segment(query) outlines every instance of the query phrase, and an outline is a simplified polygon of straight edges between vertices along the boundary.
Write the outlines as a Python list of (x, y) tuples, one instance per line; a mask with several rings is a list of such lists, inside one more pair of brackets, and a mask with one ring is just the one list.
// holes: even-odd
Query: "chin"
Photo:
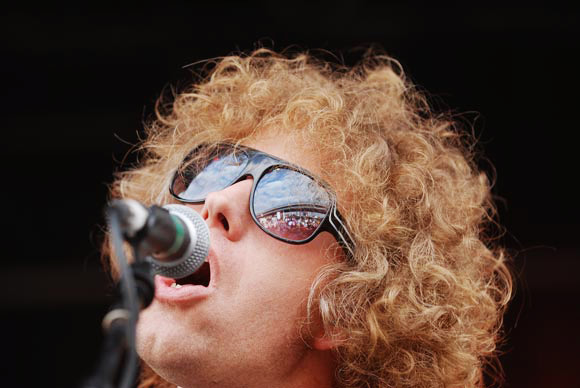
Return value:
[(176, 348), (173, 341), (158, 335), (151, 335), (139, 333), (137, 340), (137, 352), (143, 362), (156, 374), (166, 381), (178, 385), (183, 385), (187, 378), (183, 374), (191, 370), (192, 362), (186, 357), (188, 354), (182, 350)]
[(163, 318), (163, 314), (156, 310), (156, 306), (151, 305), (150, 308), (142, 312), (139, 318), (137, 328), (136, 349), (139, 356), (148, 364), (152, 366), (161, 362), (175, 363), (172, 359), (177, 358), (183, 358), (183, 350), (180, 349), (184, 346), (183, 336), (180, 335), (181, 330), (175, 321)]

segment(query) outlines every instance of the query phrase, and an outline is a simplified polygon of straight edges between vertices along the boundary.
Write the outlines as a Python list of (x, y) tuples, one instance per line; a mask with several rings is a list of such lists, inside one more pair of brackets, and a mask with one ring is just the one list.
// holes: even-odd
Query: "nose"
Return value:
[(232, 241), (238, 241), (248, 229), (248, 227), (251, 223), (251, 216), (249, 208), (249, 199), (253, 181), (250, 176), (250, 178), (240, 181), (222, 190), (208, 194), (201, 211), (201, 215), (206, 221), (210, 229), (216, 229), (228, 239)]

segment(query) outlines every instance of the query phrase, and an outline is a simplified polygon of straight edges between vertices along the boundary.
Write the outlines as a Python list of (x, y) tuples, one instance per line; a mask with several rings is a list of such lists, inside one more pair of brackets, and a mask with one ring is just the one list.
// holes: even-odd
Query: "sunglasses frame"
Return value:
[[(239, 173), (229, 184), (217, 190), (222, 190), (251, 176), (253, 180), (249, 205), (251, 217), (261, 230), (278, 240), (295, 245), (304, 244), (313, 240), (319, 233), (326, 231), (332, 234), (350, 258), (354, 255), (353, 251), (354, 243), (336, 206), (336, 195), (325, 182), (317, 178), (305, 169), (269, 154), (249, 147), (227, 143), (218, 143), (216, 150), (229, 149), (233, 152), (242, 152), (249, 158), (241, 169)], [(256, 216), (254, 209), (254, 196), (258, 183), (267, 173), (276, 168), (283, 168), (295, 171), (313, 180), (328, 192), (332, 202), (323, 220), (312, 235), (302, 240), (294, 240), (288, 239), (271, 232), (262, 225)], [(173, 175), (169, 188), (171, 195), (180, 202), (201, 204), (205, 202), (207, 195), (202, 199), (186, 199), (179, 196), (173, 189), (183, 167), (197, 152), (207, 146), (201, 145), (189, 154), (180, 165)]]

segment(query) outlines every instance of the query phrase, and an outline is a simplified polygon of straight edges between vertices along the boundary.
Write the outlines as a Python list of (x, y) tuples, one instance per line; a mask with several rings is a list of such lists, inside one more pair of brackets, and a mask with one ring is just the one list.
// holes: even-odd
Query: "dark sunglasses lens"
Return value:
[(266, 173), (257, 184), (254, 196), (253, 204), (254, 213), (262, 228), (275, 235), (288, 240), (297, 241), (305, 240), (312, 236), (321, 225), (331, 206), (332, 200), (327, 190), (313, 179), (297, 171), (286, 168), (275, 168)]
[(202, 201), (209, 193), (219, 191), (233, 183), (248, 162), (248, 156), (243, 152), (227, 149), (218, 151), (205, 160), (200, 162), (196, 161), (190, 163), (180, 170), (176, 175), (172, 185), (172, 189), (179, 199), (190, 201)]

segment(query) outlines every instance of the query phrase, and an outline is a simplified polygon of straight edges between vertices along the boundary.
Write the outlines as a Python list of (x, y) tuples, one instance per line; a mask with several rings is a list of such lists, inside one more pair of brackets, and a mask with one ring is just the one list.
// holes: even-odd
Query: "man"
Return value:
[(189, 90), (179, 93), (171, 103), (160, 102), (157, 119), (149, 124), (140, 166), (121, 174), (112, 186), (112, 197), (136, 199), (148, 204), (178, 203), (193, 207), (205, 219), (210, 231), (210, 253), (206, 264), (195, 274), (184, 279), (156, 278), (156, 299), (139, 317), (137, 348), (145, 367), (140, 387), (461, 387), (482, 385), (483, 363), (493, 359), (502, 315), (511, 293), (511, 282), (502, 252), (488, 245), (482, 234), (493, 213), (488, 179), (476, 169), (460, 134), (447, 119), (430, 113), (424, 98), (408, 83), (394, 61), (382, 56), (367, 57), (360, 66), (348, 69), (321, 62), (305, 54), (287, 58), (267, 50), (259, 50), (246, 57), (230, 56), (215, 62), (212, 70)]

